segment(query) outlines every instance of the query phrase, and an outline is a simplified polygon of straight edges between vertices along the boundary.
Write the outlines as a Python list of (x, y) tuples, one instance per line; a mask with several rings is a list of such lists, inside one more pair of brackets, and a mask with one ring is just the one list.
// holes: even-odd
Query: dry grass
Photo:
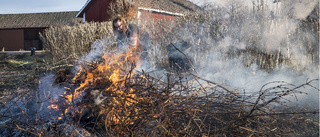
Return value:
[(73, 26), (67, 26), (51, 28), (47, 29), (41, 37), (44, 44), (44, 48), (47, 52), (49, 58), (55, 66), (58, 63), (73, 63), (82, 56), (88, 53), (92, 48), (91, 46), (94, 41), (107, 37), (110, 37), (112, 34), (112, 27), (110, 22), (105, 22), (103, 23), (91, 23), (81, 24)]

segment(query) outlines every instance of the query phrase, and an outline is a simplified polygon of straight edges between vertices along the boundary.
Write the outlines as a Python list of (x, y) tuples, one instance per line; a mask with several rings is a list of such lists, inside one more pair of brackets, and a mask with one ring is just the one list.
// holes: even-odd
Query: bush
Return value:
[(90, 23), (80, 24), (73, 26), (49, 27), (51, 28), (46, 29), (44, 33), (40, 36), (42, 41), (44, 44), (44, 49), (48, 52), (48, 56), (52, 63), (56, 64), (60, 62), (63, 63), (73, 63), (77, 59), (83, 55), (87, 53), (92, 49), (91, 44), (95, 41), (101, 39), (105, 37), (110, 37), (112, 34), (112, 29), (111, 22), (103, 22), (101, 23)]

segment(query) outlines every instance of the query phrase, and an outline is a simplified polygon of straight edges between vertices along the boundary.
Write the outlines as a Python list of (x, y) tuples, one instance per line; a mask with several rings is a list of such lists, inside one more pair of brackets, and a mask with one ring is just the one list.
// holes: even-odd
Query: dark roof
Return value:
[[(133, 4), (139, 8), (146, 8), (151, 9), (160, 10), (168, 12), (177, 13), (181, 13), (181, 14), (192, 11), (195, 11), (201, 8), (188, 0), (125, 0)], [(96, 0), (88, 0), (81, 10), (79, 12), (77, 15), (77, 17), (83, 17), (83, 15), (84, 11)]]
[(183, 13), (193, 11), (200, 9), (200, 7), (191, 2), (187, 0), (130, 0), (136, 5), (138, 5), (138, 7), (147, 8), (149, 8), (161, 10), (176, 13)]
[(18, 14), (0, 14), (0, 29), (15, 28), (43, 28), (51, 26), (72, 25), (73, 25), (82, 21), (82, 19), (80, 18), (76, 18), (76, 13), (77, 15), (78, 11), (73, 11), (69, 12), (59, 12), (39, 13)]

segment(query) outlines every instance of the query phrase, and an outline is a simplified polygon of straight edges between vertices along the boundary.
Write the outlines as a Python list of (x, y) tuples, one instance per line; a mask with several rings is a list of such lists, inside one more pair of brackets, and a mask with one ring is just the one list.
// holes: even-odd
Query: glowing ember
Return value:
[(58, 110), (58, 105), (54, 104), (53, 104), (49, 106), (48, 105), (48, 109), (54, 109)]
[(58, 100), (53, 98), (50, 98), (49, 102), (51, 103), (55, 103), (59, 101)]

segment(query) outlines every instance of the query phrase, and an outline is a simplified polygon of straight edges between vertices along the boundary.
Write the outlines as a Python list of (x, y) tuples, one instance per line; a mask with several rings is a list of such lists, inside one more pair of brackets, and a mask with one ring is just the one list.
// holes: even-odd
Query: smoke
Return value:
[(292, 14), (296, 19), (305, 19), (310, 13), (314, 8), (318, 1), (316, 0), (302, 0), (304, 1), (298, 0), (282, 0), (278, 2), (275, 0), (227, 0), (223, 1), (219, 0), (189, 0), (200, 6), (204, 6), (207, 5), (218, 7), (216, 6), (227, 8), (231, 6), (232, 5), (245, 6), (251, 10), (255, 6), (253, 5), (257, 5), (261, 4), (273, 11), (275, 10), (277, 6), (284, 5), (282, 11), (284, 15)]
[[(212, 19), (209, 19), (205, 22), (185, 22), (172, 37), (173, 42), (178, 39), (186, 41), (192, 45), (191, 50), (186, 50), (185, 54), (192, 58), (196, 69), (201, 77), (224, 85), (232, 90), (235, 90), (248, 95), (256, 93), (267, 83), (275, 81), (282, 81), (290, 83), (296, 86), (301, 85), (312, 79), (319, 79), (319, 66), (316, 60), (312, 60), (311, 56), (315, 54), (308, 51), (308, 48), (316, 48), (318, 42), (314, 35), (309, 31), (298, 31), (300, 22), (307, 17), (318, 3), (316, 0), (300, 1), (296, 0), (292, 1), (282, 1), (278, 3), (272, 3), (272, 1), (258, 1), (246, 0), (240, 1), (230, 0), (228, 1), (206, 1), (212, 4)], [(317, 88), (305, 87), (300, 89), (304, 93), (286, 98), (292, 101), (290, 105), (308, 106), (313, 109), (318, 109), (319, 105), (319, 81), (310, 83)], [(222, 20), (219, 30), (223, 35), (223, 37), (216, 36), (212, 37), (212, 31), (207, 28), (211, 28), (214, 20)], [(305, 43), (313, 43), (312, 47), (307, 47)], [(318, 51), (315, 56), (319, 58)], [(237, 10), (231, 9), (236, 6)], [(273, 66), (269, 70), (267, 67)], [(265, 58), (260, 56), (266, 56)]]
[(93, 42), (91, 46), (92, 48), (88, 54), (79, 59), (80, 64), (83, 64), (80, 62), (92, 62), (96, 60), (97, 59), (101, 58), (106, 52), (107, 50), (108, 52), (108, 46), (116, 44), (115, 43), (113, 36), (109, 36), (111, 37), (106, 37), (102, 39), (97, 40), (94, 42)]
[[(284, 81), (298, 86), (305, 83), (308, 80), (315, 79), (319, 79), (318, 70), (319, 66), (316, 64), (305, 63), (309, 60), (307, 52), (303, 45), (303, 41), (295, 39), (297, 37), (295, 33), (298, 27), (299, 19), (303, 19), (307, 17), (317, 3), (313, 1), (306, 2), (292, 1), (288, 4), (284, 2), (281, 4), (267, 3), (264, 12), (256, 13), (256, 16), (252, 16), (253, 9), (250, 8), (246, 10), (242, 8), (253, 7), (251, 0), (244, 1), (216, 1), (213, 3), (223, 7), (220, 13), (215, 12), (213, 19), (206, 22), (196, 23), (185, 23), (183, 27), (179, 28), (172, 38), (172, 43), (181, 40), (185, 41), (193, 46), (185, 50), (185, 54), (191, 58), (197, 71), (201, 77), (221, 84), (232, 90), (248, 95), (256, 93), (267, 83), (274, 81)], [(257, 64), (258, 62), (255, 55), (241, 54), (235, 58), (229, 58), (230, 52), (234, 52), (246, 50), (253, 47), (258, 48), (259, 52), (276, 56), (280, 54), (287, 57), (291, 62), (291, 66), (279, 62), (279, 66), (271, 71), (261, 68), (261, 64)], [(100, 58), (105, 54), (117, 54), (126, 51), (126, 48), (118, 48), (116, 51), (108, 50), (107, 45), (114, 45), (114, 38), (110, 37), (95, 41), (92, 45), (92, 50), (78, 61), (81, 65), (87, 62), (92, 62)], [(40, 89), (41, 93), (41, 98), (46, 99), (53, 98), (57, 99), (57, 96), (63, 94), (64, 89), (63, 86), (56, 86), (48, 87), (45, 85), (51, 85), (54, 80), (54, 75), (49, 75), (41, 81)], [(291, 104), (295, 105), (298, 103), (302, 106), (311, 105), (312, 108), (318, 108), (319, 104), (319, 94), (317, 90), (307, 87), (301, 90), (309, 94), (305, 96), (296, 95), (299, 97), (288, 97), (288, 99), (294, 101), (299, 101)], [(145, 59), (136, 70), (149, 72), (158, 78), (165, 78), (165, 71), (159, 68), (154, 71), (152, 65), (156, 65), (155, 61)], [(222, 19), (228, 22), (218, 29), (223, 33), (223, 37), (216, 35), (212, 37), (212, 30), (209, 29), (215, 19), (217, 20)], [(228, 4), (238, 5), (239, 9), (234, 15), (230, 14)], [(155, 53), (160, 52), (159, 45), (152, 45), (147, 49), (149, 53)], [(315, 41), (314, 36), (308, 32), (304, 32), (299, 34), (307, 37), (307, 41)], [(92, 92), (93, 95), (97, 97), (94, 103), (99, 104), (103, 99), (99, 98), (98, 92)], [(149, 43), (147, 39), (140, 39), (140, 43), (144, 44)], [(319, 89), (319, 83), (312, 82), (313, 86)], [(273, 6), (284, 6), (279, 8), (277, 12)], [(242, 17), (234, 20), (230, 21), (232, 17)], [(166, 56), (163, 52), (157, 56)], [(47, 107), (51, 103), (47, 103), (42, 105)], [(76, 65), (75, 70), (80, 68)], [(293, 67), (299, 66), (298, 70)], [(274, 12), (274, 16), (270, 15)], [(178, 52), (175, 54), (182, 54)], [(181, 55), (176, 56), (181, 57)]]
[(297, 19), (305, 19), (311, 12), (315, 7), (319, 1), (317, 0), (302, 0), (304, 1), (298, 0), (286, 0), (288, 1), (284, 1), (283, 4), (285, 6), (281, 7), (283, 8), (283, 15), (287, 15), (292, 14), (293, 17)]
[(63, 107), (63, 105), (58, 106), (58, 109), (50, 108), (50, 105), (55, 104), (59, 105), (60, 103), (65, 101), (66, 100), (60, 96), (66, 93), (68, 89), (64, 88), (66, 87), (70, 87), (70, 85), (67, 85), (72, 83), (65, 83), (62, 85), (57, 84), (56, 79), (57, 79), (57, 75), (53, 74), (48, 74), (40, 80), (39, 87), (37, 92), (35, 96), (37, 96), (37, 101), (38, 105), (33, 105), (38, 108), (33, 108), (30, 110), (38, 110), (39, 112), (38, 117), (44, 120), (49, 120), (53, 118), (56, 119), (61, 116), (63, 109), (59, 107)]

